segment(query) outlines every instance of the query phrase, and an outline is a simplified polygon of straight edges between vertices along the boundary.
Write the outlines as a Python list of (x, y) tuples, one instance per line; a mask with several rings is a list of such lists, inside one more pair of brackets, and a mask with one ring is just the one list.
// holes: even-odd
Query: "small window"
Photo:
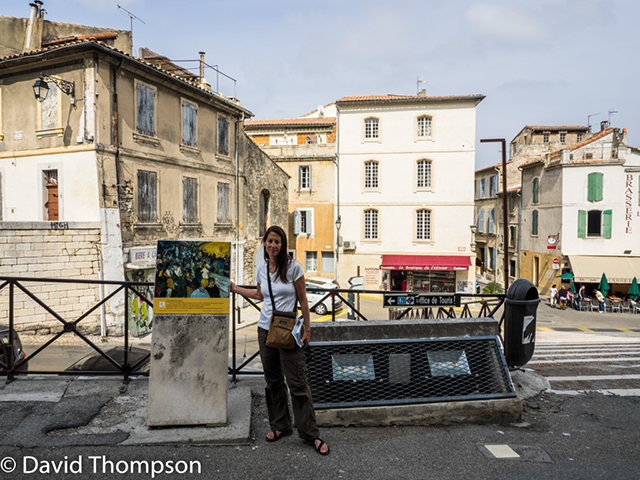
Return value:
[(533, 179), (532, 186), (532, 201), (535, 205), (539, 203), (539, 178), (537, 177)]
[(330, 273), (334, 273), (334, 252), (321, 252), (321, 271), (326, 274)]
[(549, 143), (549, 138), (550, 134), (548, 132), (544, 132), (543, 135), (543, 143)]
[(589, 160), (593, 159), (593, 153), (589, 152), (591, 153), (585, 153), (585, 159)]
[(486, 198), (486, 178), (481, 178), (480, 181), (480, 198), (482, 199)]
[(489, 179), (489, 191), (490, 189), (489, 197), (492, 198), (496, 196), (497, 194), (496, 186), (497, 182), (497, 176), (490, 176)]
[(58, 170), (43, 170), (43, 175), (44, 195), (45, 200), (44, 207), (44, 220), (53, 221), (60, 221), (59, 208), (59, 193), (58, 174)]
[(300, 165), (298, 171), (298, 186), (299, 190), (305, 190), (311, 189), (311, 166), (307, 165)]
[(418, 210), (416, 216), (416, 240), (431, 240), (431, 211), (423, 209), (424, 210)]
[(378, 162), (374, 161), (369, 161), (364, 163), (365, 175), (365, 180), (364, 185), (365, 189), (374, 189), (378, 188)]
[(478, 222), (477, 227), (478, 233), (484, 233), (485, 221), (485, 211), (484, 209), (480, 209), (478, 215)]
[(516, 277), (516, 261), (514, 260), (510, 260), (509, 262), (510, 266), (510, 270), (509, 275), (514, 278)]
[(364, 211), (364, 240), (378, 240), (378, 211), (371, 209)]
[(318, 272), (318, 261), (317, 252), (313, 251), (305, 251), (305, 268), (306, 272)]
[(259, 202), (259, 225), (258, 223), (259, 231), (259, 236), (263, 237), (268, 227), (269, 221), (269, 208), (270, 194), (268, 190), (264, 190), (260, 193)]
[(587, 236), (592, 237), (598, 237), (602, 236), (602, 228), (601, 230), (602, 223), (602, 212), (598, 210), (593, 210), (587, 212)]
[(531, 235), (533, 236), (537, 236), (538, 234), (538, 210), (533, 210), (532, 214), (531, 231)]
[(155, 90), (144, 85), (137, 83), (137, 132), (143, 135), (151, 136), (155, 136)]
[(566, 143), (566, 133), (562, 132), (559, 137), (560, 137), (560, 143)]
[(432, 182), (432, 174), (431, 161), (427, 160), (419, 160), (417, 163), (417, 188), (431, 188)]
[(187, 102), (183, 102), (183, 145), (192, 147), (196, 147), (196, 117), (197, 109), (195, 105)]
[(302, 209), (294, 211), (294, 234), (305, 234), (309, 235), (313, 234), (313, 209)]
[(217, 223), (227, 224), (231, 223), (230, 216), (230, 198), (229, 191), (230, 191), (228, 183), (217, 183), (217, 197), (218, 195), (217, 204)]
[(374, 118), (365, 120), (365, 139), (375, 139), (379, 138), (379, 120)]
[(226, 117), (218, 116), (218, 153), (224, 155), (229, 155), (229, 121)]
[(183, 177), (183, 221), (186, 223), (198, 223), (198, 205), (197, 201), (198, 197), (198, 182), (196, 178)]
[(417, 118), (417, 136), (420, 138), (428, 138), (432, 136), (432, 117), (427, 116)]
[(511, 247), (515, 247), (516, 245), (517, 231), (517, 227), (513, 226), (509, 226), (509, 246)]
[(508, 204), (509, 212), (510, 214), (514, 214), (514, 213), (516, 209), (516, 197), (512, 195), (510, 196), (509, 197), (509, 206)]
[(137, 175), (138, 183), (138, 221), (142, 223), (155, 223), (158, 221), (157, 210), (157, 172), (144, 171), (140, 170)]
[(488, 229), (488, 233), (491, 234), (495, 233), (495, 209), (491, 208), (493, 209), (489, 209)]
[(583, 138), (583, 134), (582, 133), (578, 133), (577, 136), (577, 142), (581, 142)]

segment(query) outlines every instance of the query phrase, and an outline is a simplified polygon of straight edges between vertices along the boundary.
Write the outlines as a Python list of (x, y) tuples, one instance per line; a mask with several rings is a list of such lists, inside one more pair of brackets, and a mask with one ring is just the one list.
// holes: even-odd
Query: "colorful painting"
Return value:
[(182, 241), (158, 241), (155, 279), (154, 314), (229, 314), (229, 297), (231, 246), (228, 242)]

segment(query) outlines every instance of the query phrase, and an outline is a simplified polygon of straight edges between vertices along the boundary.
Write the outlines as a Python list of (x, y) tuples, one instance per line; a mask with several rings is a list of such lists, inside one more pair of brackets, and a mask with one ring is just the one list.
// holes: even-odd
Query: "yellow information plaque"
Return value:
[(229, 298), (224, 298), (154, 298), (154, 313), (159, 314), (229, 314)]

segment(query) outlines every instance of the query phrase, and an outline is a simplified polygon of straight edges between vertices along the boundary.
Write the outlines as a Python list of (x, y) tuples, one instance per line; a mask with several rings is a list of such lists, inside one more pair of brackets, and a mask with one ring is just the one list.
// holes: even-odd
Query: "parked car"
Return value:
[[(64, 370), (71, 371), (84, 372), (88, 371), (109, 372), (119, 373), (118, 369), (98, 352), (94, 352), (87, 355)], [(146, 360), (139, 365), (132, 373), (144, 373), (149, 372), (150, 366), (150, 351), (144, 348), (130, 347), (128, 353), (128, 361), (130, 365), (135, 365), (138, 361), (147, 356)], [(124, 361), (124, 346), (113, 346), (103, 351), (115, 361), (122, 365)]]
[[(9, 342), (9, 327), (5, 325), (0, 325), (0, 342), (1, 346), (0, 351), (0, 361), (6, 365), (8, 364)], [(13, 358), (14, 366), (17, 362), (26, 358), (26, 355), (22, 348), (20, 337), (14, 329), (12, 335)], [(28, 362), (18, 368), (18, 371), (23, 372), (28, 371)]]
[[(321, 299), (326, 295), (328, 290), (340, 288), (338, 282), (332, 279), (320, 277), (311, 277), (306, 279), (307, 299), (308, 297), (309, 306), (312, 307)], [(313, 308), (318, 315), (324, 315), (332, 309), (331, 301), (331, 297), (327, 297)], [(342, 299), (335, 297), (334, 298), (333, 310), (337, 311), (342, 308)]]

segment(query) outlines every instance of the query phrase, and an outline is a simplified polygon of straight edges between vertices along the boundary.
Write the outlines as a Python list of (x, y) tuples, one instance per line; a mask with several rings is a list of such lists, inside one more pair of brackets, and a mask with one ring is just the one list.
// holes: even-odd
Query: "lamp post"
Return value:
[(504, 138), (499, 139), (480, 139), (481, 143), (501, 143), (502, 147), (502, 182), (503, 200), (502, 204), (503, 216), (503, 241), (504, 261), (503, 268), (505, 280), (504, 281), (505, 294), (507, 293), (509, 282), (508, 237), (509, 233), (508, 229), (507, 192), (507, 176), (506, 153), (506, 142)]
[(42, 102), (45, 100), (48, 94), (49, 90), (48, 82), (52, 82), (56, 84), (61, 91), (71, 97), (70, 103), (75, 106), (75, 82), (70, 82), (62, 79), (56, 76), (40, 74), (40, 76), (36, 81), (33, 86), (34, 95), (37, 101)]
[(337, 233), (336, 244), (336, 268), (335, 277), (337, 281), (339, 277), (339, 254), (340, 240), (339, 242), (340, 237), (341, 219), (340, 215), (338, 215), (338, 217), (335, 222), (336, 229)]

